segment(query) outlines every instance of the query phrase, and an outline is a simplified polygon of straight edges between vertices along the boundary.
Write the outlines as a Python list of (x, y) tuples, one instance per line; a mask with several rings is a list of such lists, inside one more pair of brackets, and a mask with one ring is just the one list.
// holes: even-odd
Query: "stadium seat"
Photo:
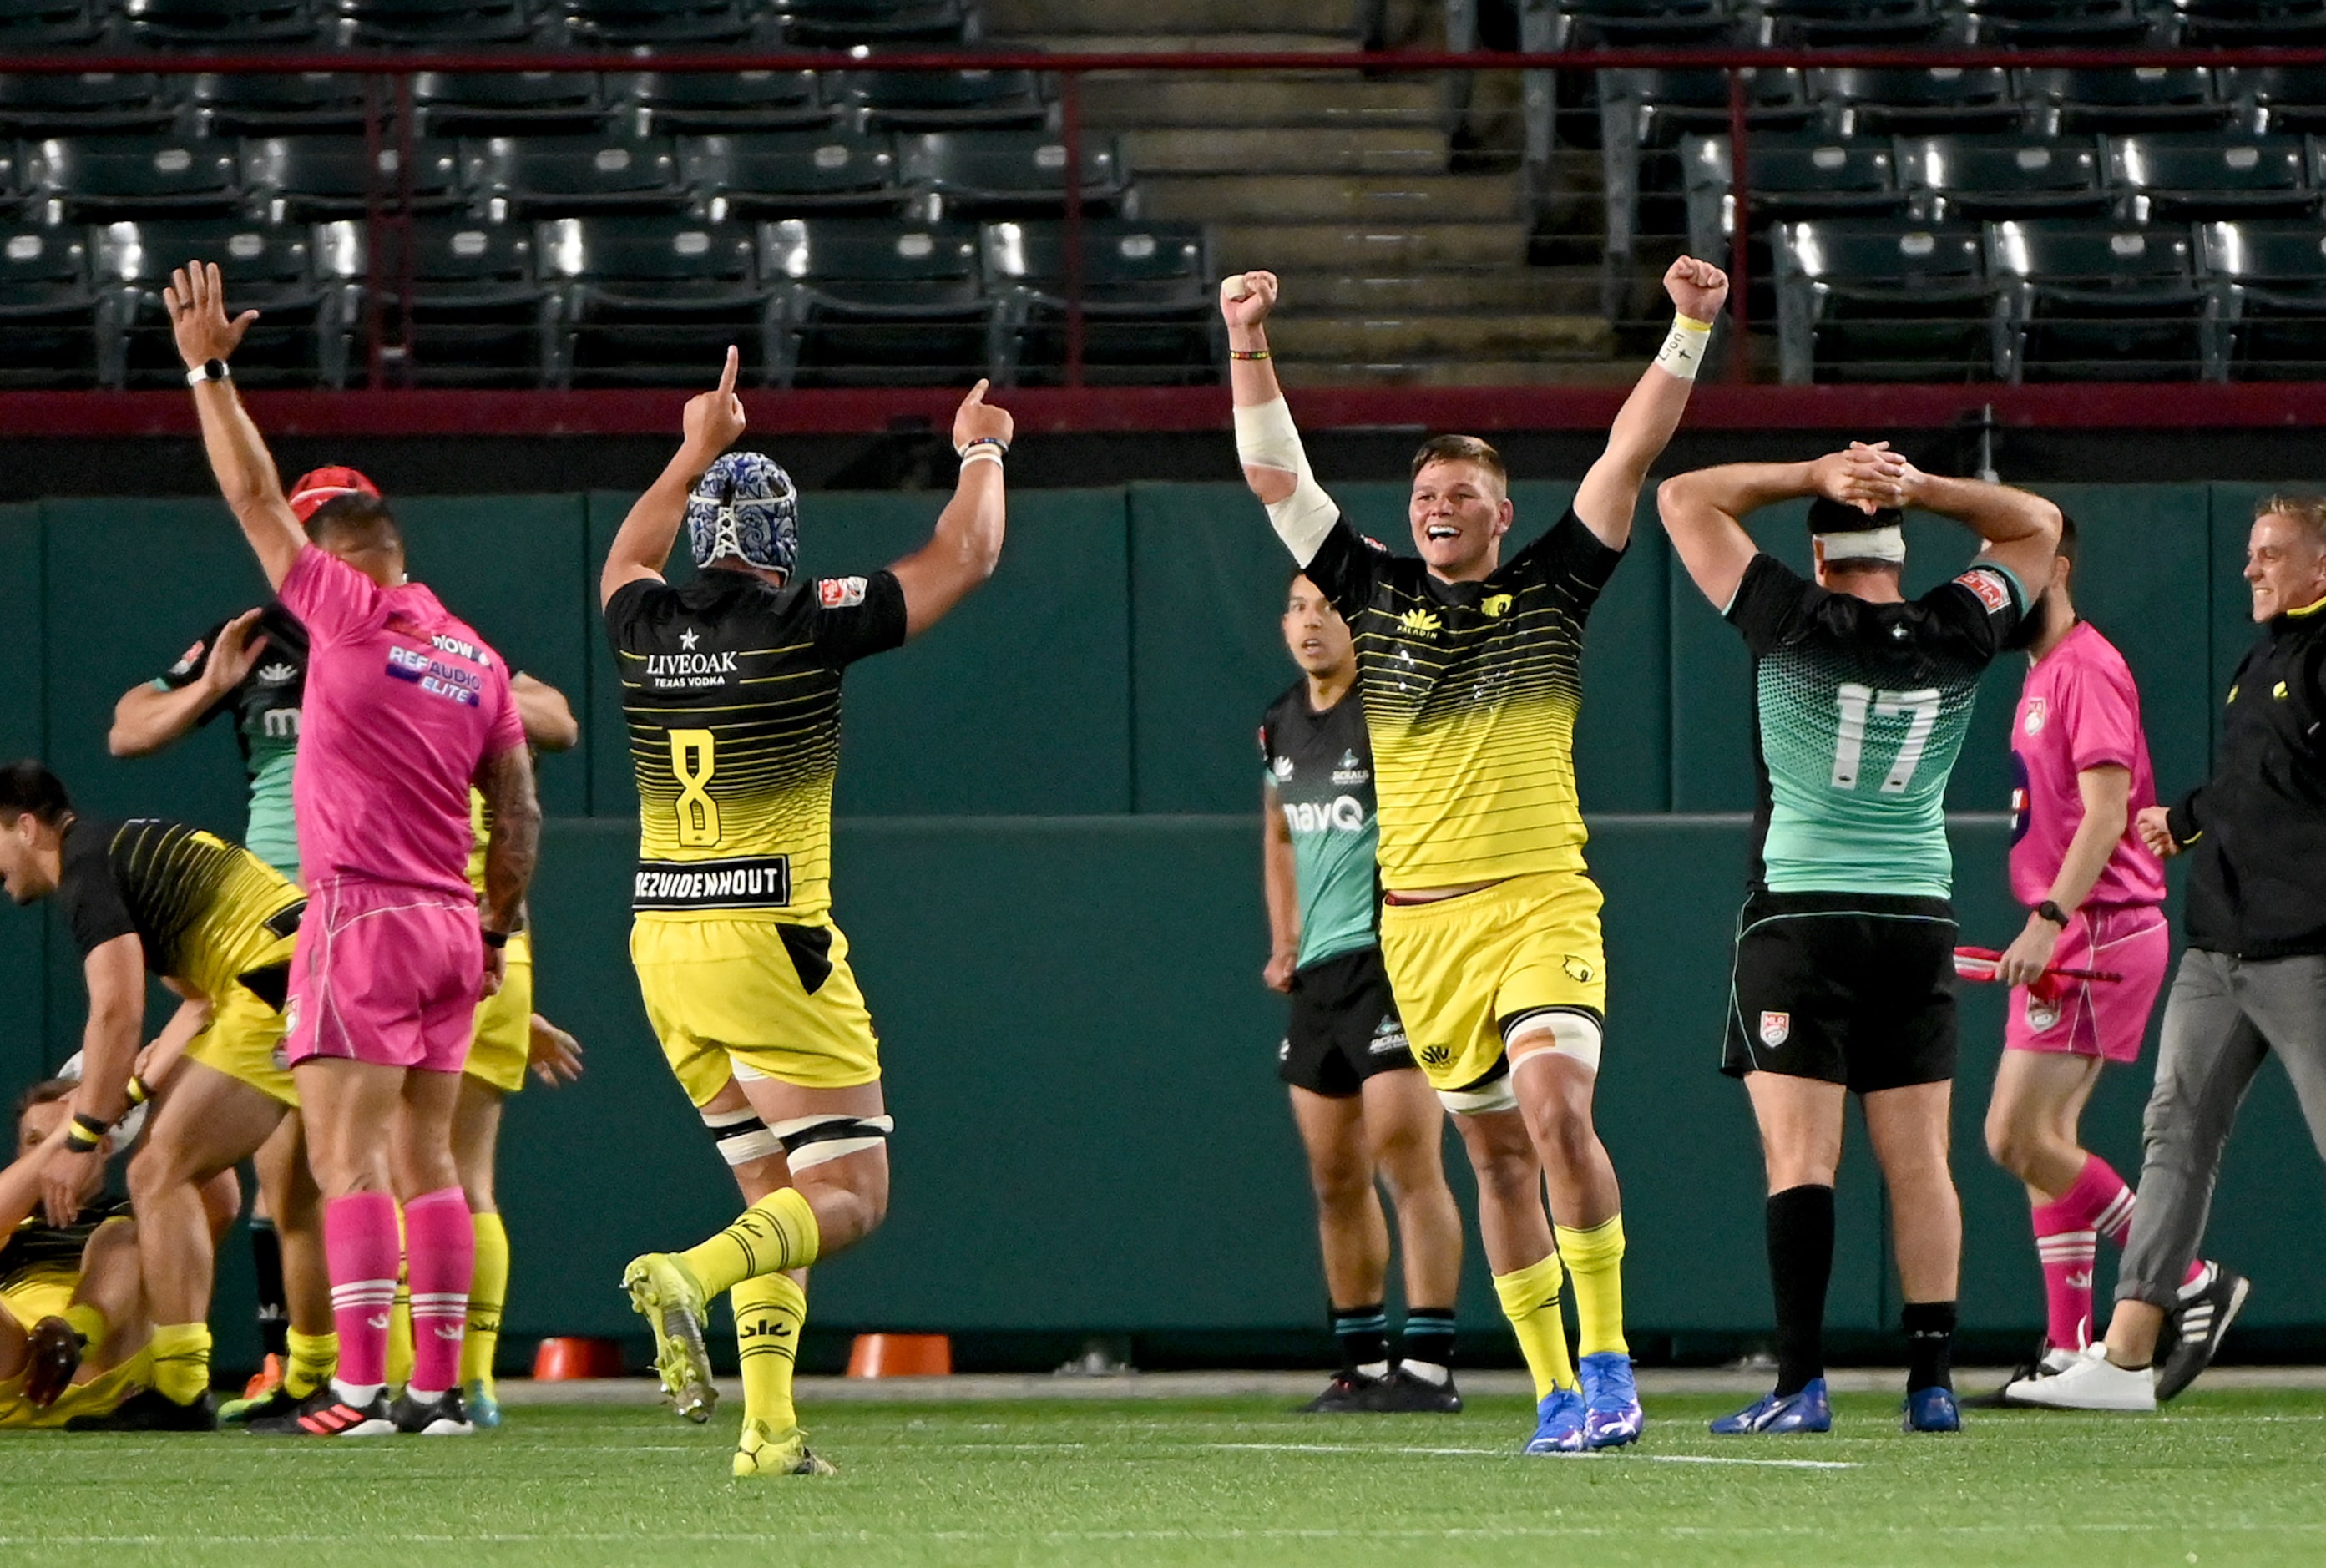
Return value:
[(96, 324), (97, 299), (90, 286), (86, 230), (77, 228), (0, 225), (0, 388), (82, 388), (98, 383), (99, 370)]
[(2020, 71), (2019, 94), (2032, 106), (2031, 127), (2061, 135), (2096, 131), (2111, 133), (2221, 126), (2230, 117), (2234, 106), (2215, 98), (2210, 71), (2199, 67), (2145, 67), (2129, 70), (2043, 69)]
[(559, 0), (558, 10), (567, 41), (574, 46), (633, 49), (738, 44), (754, 40), (754, 21), (740, 0)]
[(2326, 42), (2326, 0), (2173, 0), (2182, 43), (2190, 45), (2232, 47), (2266, 45), (2316, 47)]
[(0, 56), (17, 51), (80, 47), (97, 42), (103, 34), (102, 12), (83, 0), (0, 0)]
[[(367, 115), (364, 79), (358, 76), (332, 73), (200, 75), (194, 79), (189, 103), (196, 124), (209, 135), (277, 135), (300, 133), (338, 133), (361, 135)], [(377, 111), (384, 115), (394, 100), (384, 93)]]
[(596, 76), (584, 73), (482, 74), (422, 72), (414, 79), (413, 99), (420, 130), (423, 135), (477, 136), (585, 133), (600, 129), (608, 118)]
[(304, 0), (121, 0), (131, 39), (144, 45), (200, 48), (302, 42), (314, 37), (317, 25)]
[(1950, 24), (1949, 14), (1932, 0), (1765, 0), (1760, 9), (1762, 42), (1791, 48), (1849, 44), (1903, 45), (1937, 41)]
[(339, 292), (325, 287), (311, 264), (311, 234), (305, 228), (225, 220), (115, 222), (98, 231), (95, 275), (100, 294), (100, 350), (109, 386), (182, 387), (184, 374), (160, 294), (174, 268), (197, 261), (217, 263), (235, 309), (258, 309), (261, 318), (249, 328), (233, 360), (236, 378), (247, 386), (344, 386), (353, 325), (342, 314)]
[(2003, 286), (2001, 369), (2010, 380), (2171, 380), (2218, 376), (2219, 366), (2214, 324), (2219, 313), (2215, 294), (2198, 282), (2191, 238), (2186, 229), (2144, 229), (2114, 223), (2054, 219), (2005, 221), (1990, 226), (1986, 238), (1989, 272)]
[(53, 221), (97, 222), (135, 217), (222, 216), (238, 210), (242, 199), (235, 142), (225, 140), (141, 136), (52, 138), (35, 144), (27, 161), (26, 183), (35, 199), (48, 205)]
[(1968, 12), (1974, 42), (2008, 47), (2135, 45), (2148, 41), (2156, 23), (2137, 0), (1972, 0)]
[(1780, 360), (1784, 381), (1977, 380), (1990, 378), (1995, 367), (1994, 290), (1986, 280), (1980, 233), (1973, 229), (1941, 229), (1874, 219), (1806, 219), (1779, 227), (1772, 240), (1778, 285)]
[(2147, 222), (2181, 222), (2243, 217), (2292, 217), (2315, 211), (2318, 199), (2312, 186), (2303, 142), (2295, 136), (2249, 137), (2196, 133), (2161, 133), (2109, 138), (2110, 157), (2116, 180), (2133, 191), (2131, 217)]
[(479, 196), (511, 216), (530, 218), (648, 211), (677, 212), (691, 203), (692, 192), (682, 181), (674, 143), (665, 137), (498, 136), (464, 145), (467, 182)]
[(2099, 217), (2109, 210), (2113, 198), (2104, 181), (2106, 168), (2095, 138), (2046, 138), (2005, 135), (1931, 136), (1901, 142), (1900, 157), (1901, 180), (1914, 190), (1930, 192), (1929, 214), (1934, 220), (1947, 222), (2043, 214)]
[[(391, 337), (402, 335), (403, 356), (395, 369), (399, 378), (417, 386), (534, 386), (543, 381), (556, 359), (557, 301), (535, 277), (533, 229), (528, 225), (491, 224), (460, 216), (434, 216), (381, 229), (377, 306)], [(319, 227), (315, 241), (322, 272), (340, 280), (350, 320), (361, 320), (368, 276), (367, 229), (361, 222), (341, 221)], [(411, 304), (404, 304), (407, 281)]]
[(899, 229), (891, 223), (832, 219), (783, 220), (760, 227), (761, 275), (780, 285), (774, 380), (786, 386), (964, 385), (982, 376), (1000, 377), (1005, 302), (990, 297), (982, 285), (977, 230), (964, 226)]
[(50, 136), (163, 132), (176, 116), (156, 76), (126, 74), (60, 75), (0, 75), (0, 138), (19, 137), (35, 140)]
[(974, 36), (973, 16), (963, 0), (773, 0), (768, 8), (787, 44), (813, 47), (850, 48), (859, 46), (939, 43), (969, 40)]
[(1729, 0), (1562, 0), (1553, 34), (1556, 48), (1588, 48), (1697, 44), (1713, 46), (1739, 41), (1741, 27), (1738, 12)]
[(823, 100), (816, 75), (812, 72), (644, 72), (609, 85), (609, 97), (619, 93), (636, 117), (635, 130), (641, 135), (688, 135), (819, 129), (832, 126), (839, 112)]
[[(981, 217), (1047, 217), (1063, 213), (1066, 200), (1067, 147), (1062, 140), (1039, 131), (935, 133), (901, 137), (897, 150), (899, 180), (929, 200), (926, 219)], [(1121, 205), (1127, 192), (1117, 149), (1111, 138), (1084, 136), (1080, 149), (1080, 195), (1085, 212), (1098, 217)]]
[[(1893, 178), (1893, 150), (1888, 140), (1842, 141), (1812, 134), (1791, 133), (1748, 137), (1746, 182), (1752, 222), (1756, 229), (1770, 222), (1809, 217), (1903, 212), (1909, 198)], [(1682, 142), (1682, 164), (1689, 207), (1691, 255), (1725, 257), (1733, 227), (1733, 156), (1727, 135), (1691, 136)]]
[(896, 181), (896, 161), (886, 136), (861, 136), (838, 129), (693, 137), (682, 144), (685, 179), (699, 190), (712, 192), (713, 216), (770, 218), (823, 211), (897, 211), (906, 194)]
[(559, 347), (551, 378), (554, 385), (697, 385), (730, 343), (740, 349), (744, 379), (761, 381), (768, 360), (771, 290), (758, 280), (756, 235), (749, 226), (633, 218), (591, 218), (549, 221), (539, 226), (537, 244), (541, 277), (561, 294)]
[(2227, 374), (2237, 379), (2326, 379), (2326, 231), (2315, 223), (2223, 221), (2208, 224), (2200, 231), (2205, 268), (2222, 294)]
[(470, 44), (525, 42), (540, 30), (526, 0), (330, 0), (334, 15), (329, 30), (342, 46), (369, 48), (442, 48)]
[[(1120, 219), (1084, 224), (1082, 247), (1083, 364), (1085, 381), (1101, 385), (1210, 384), (1218, 379), (1223, 345), (1203, 230), (1196, 225), (1158, 225)], [(1001, 370), (1005, 385), (1061, 384), (1066, 359), (1066, 236), (1063, 224), (1000, 221), (982, 229), (982, 252), (988, 285), (1008, 303)]]
[(2221, 72), (2221, 96), (2234, 104), (2240, 121), (2251, 131), (2275, 133), (2326, 130), (2326, 67), (2233, 68)]
[(842, 93), (863, 129), (915, 131), (984, 128), (1034, 128), (1047, 124), (1050, 114), (1037, 78), (1030, 71), (970, 70), (952, 73), (855, 71), (843, 78)]
[[(405, 207), (414, 212), (452, 208), (462, 201), (458, 144), (425, 139), (414, 144), (409, 177), (400, 172), (398, 149), (390, 145), (368, 154), (364, 139), (353, 136), (266, 137), (244, 144), (241, 177), (246, 191), (265, 203), (274, 221), (305, 221), (357, 217), (366, 212), (376, 192), (384, 208)], [(375, 155), (378, 174), (372, 178)]]
[(2017, 129), (2023, 117), (2007, 72), (1996, 68), (1942, 69), (1834, 69), (1813, 73), (1810, 89), (1825, 110), (1830, 126), (1840, 135), (1917, 135)]

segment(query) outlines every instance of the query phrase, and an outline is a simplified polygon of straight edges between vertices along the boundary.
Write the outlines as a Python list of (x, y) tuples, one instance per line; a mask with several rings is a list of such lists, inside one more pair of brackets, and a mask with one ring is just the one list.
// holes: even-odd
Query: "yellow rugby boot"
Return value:
[(739, 1479), (758, 1476), (826, 1476), (837, 1473), (837, 1466), (812, 1452), (806, 1445), (805, 1430), (795, 1425), (777, 1434), (764, 1422), (753, 1420), (745, 1423), (738, 1450), (732, 1461), (732, 1474)]
[(707, 1304), (703, 1289), (680, 1259), (668, 1254), (645, 1254), (632, 1260), (626, 1269), (623, 1283), (635, 1311), (647, 1319), (656, 1337), (656, 1366), (671, 1407), (678, 1414), (697, 1424), (707, 1421), (717, 1400), (704, 1339)]

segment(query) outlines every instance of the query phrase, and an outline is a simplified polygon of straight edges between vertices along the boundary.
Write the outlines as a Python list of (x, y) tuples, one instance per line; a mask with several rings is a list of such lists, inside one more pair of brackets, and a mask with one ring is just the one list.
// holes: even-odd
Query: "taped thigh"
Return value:
[(842, 1115), (828, 1115), (784, 1120), (768, 1130), (779, 1141), (794, 1173), (885, 1144), (893, 1131), (894, 1118), (887, 1115), (862, 1117)]
[[(1502, 1031), (1512, 1065), (1549, 1051), (1570, 1058), (1596, 1073), (1601, 1061), (1605, 1031), (1597, 1014), (1586, 1008), (1549, 1006), (1526, 1010), (1502, 1022)], [(1550, 1042), (1521, 1047), (1521, 1041), (1539, 1040), (1547, 1032)]]

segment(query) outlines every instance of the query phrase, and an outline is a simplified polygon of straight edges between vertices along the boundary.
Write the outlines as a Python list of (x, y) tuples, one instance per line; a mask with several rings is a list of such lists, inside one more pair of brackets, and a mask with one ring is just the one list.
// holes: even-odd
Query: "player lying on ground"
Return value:
[[(1310, 1167), (1332, 1323), (1344, 1365), (1308, 1412), (1460, 1411), (1450, 1367), (1461, 1254), (1461, 1222), (1441, 1158), (1446, 1113), (1415, 1064), (1381, 957), (1373, 762), (1349, 628), (1317, 586), (1295, 571), (1280, 629), (1303, 677), (1269, 708), (1262, 722), (1264, 885), (1273, 945), (1263, 979), (1292, 999), (1279, 1064)], [(1396, 1205), (1407, 1309), (1397, 1360), (1391, 1365), (1384, 1296), (1391, 1243), (1375, 1181), (1386, 1181)]]
[[(1238, 444), (1244, 476), (1295, 561), (1352, 627), (1380, 798), (1381, 939), (1387, 970), (1415, 1057), (1455, 1118), (1479, 1181), (1481, 1236), (1499, 1296), (1535, 1379), (1539, 1425), (1525, 1451), (1564, 1454), (1633, 1442), (1644, 1425), (1621, 1321), (1621, 1190), (1592, 1120), (1606, 997), (1599, 891), (1586, 873), (1572, 758), (1585, 618), (1624, 555), (1641, 485), (1679, 421), (1728, 284), (1718, 268), (1682, 257), (1664, 278), (1679, 313), (1664, 349), (1626, 401), (1565, 517), (1504, 562), (1501, 550), (1515, 517), (1503, 465), (1491, 445), (1470, 436), (1437, 436), (1415, 455), (1408, 518), (1419, 559), (1392, 556), (1356, 534), (1313, 477), (1269, 359), (1264, 325), (1279, 297), (1277, 277), (1257, 270), (1223, 282)], [(1576, 1282), (1580, 1377), (1571, 1358), (1558, 1307), (1563, 1265)]]
[[(1711, 1426), (1716, 1433), (1827, 1431), (1821, 1326), (1834, 1246), (1834, 1195), (1847, 1095), (1856, 1093), (1889, 1194), (1909, 1352), (1907, 1429), (1951, 1432), (1960, 1425), (1949, 1377), (1961, 1240), (1960, 1209), (1948, 1163), (1948, 1121), (1957, 1049), (1951, 866), (1943, 808), (1944, 787), (1963, 742), (1980, 673), (2012, 641), (2030, 602), (2024, 584), (2048, 581), (2059, 538), (2059, 510), (2042, 498), (1996, 485), (1926, 475), (1884, 447), (1859, 444), (1810, 463), (1729, 465), (1667, 480), (1658, 493), (1662, 519), (1679, 557), (1704, 596), (1742, 632), (1754, 657), (1760, 798), (1754, 871), (1739, 925), (1723, 1070), (1745, 1081), (1766, 1160), (1768, 1246), (1780, 1350), (1773, 1393)], [(1905, 549), (1898, 509), (1914, 507), (1963, 522), (1985, 542), (1969, 570), (1912, 602), (1901, 593)], [(1814, 584), (1757, 548), (1741, 521), (1758, 509), (1809, 496)]]
[[(924, 548), (870, 576), (799, 578), (797, 494), (784, 470), (757, 452), (725, 453), (745, 429), (731, 348), (718, 388), (686, 404), (682, 447), (623, 521), (600, 576), (601, 601), (622, 686), (641, 807), (632, 951), (648, 1020), (750, 1207), (727, 1229), (683, 1253), (642, 1255), (626, 1270), (625, 1287), (656, 1334), (658, 1369), (676, 1409), (703, 1421), (713, 1400), (702, 1334), (711, 1299), (731, 1292), (746, 1396), (734, 1474), (817, 1474), (833, 1468), (806, 1449), (790, 1393), (808, 1265), (864, 1238), (886, 1218), (889, 1179), (878, 1041), (830, 909), (831, 804), (839, 751), (841, 681), (848, 665), (924, 633), (992, 574), (1002, 545), (1006, 512), (1001, 463), (1013, 427), (1009, 415), (985, 404), (982, 380), (956, 410), (953, 439), (963, 460), (956, 490)], [(673, 587), (661, 575), (682, 521), (689, 527), (695, 576)]]
[[(458, 1384), (459, 1351), (474, 1258), (473, 1228), (451, 1147), (451, 1129), (479, 996), (497, 988), (535, 859), (540, 819), (529, 756), (504, 660), (406, 574), (402, 535), (386, 506), (368, 497), (340, 497), (316, 512), (340, 543), (329, 552), (311, 542), (289, 504), (265, 443), (237, 397), (226, 365), (256, 313), (228, 318), (218, 267), (198, 264), (176, 272), (163, 295), (188, 373), (214, 475), (273, 588), (310, 636), (310, 659), (293, 790), (301, 861), (311, 895), (292, 975), (285, 1054), (298, 1084), (313, 1171), (325, 1201), (323, 1225), (341, 1357), (337, 1376), (297, 1413), (252, 1429), (326, 1437), (470, 1431)], [(402, 1258), (408, 1255), (417, 1358), (412, 1384), (391, 1409), (384, 1392), (387, 1316)], [(495, 819), (482, 908), (468, 880), (471, 789), (481, 789)], [(394, 1193), (404, 1197), (403, 1247)]]
[[(50, 1169), (58, 1191), (75, 1190), (103, 1161), (95, 1144), (128, 1107), (144, 1011), (147, 972), (159, 976), (183, 1000), (165, 1035), (191, 1039), (129, 1170), (145, 1285), (155, 1326), (153, 1391), (116, 1413), (121, 1424), (201, 1431), (216, 1423), (208, 1399), (214, 1227), (204, 1208), (203, 1190), (263, 1146), (297, 1099), (289, 1074), (276, 1061), (294, 935), (306, 905), (300, 891), (247, 851), (205, 832), (154, 818), (111, 824), (77, 814), (62, 782), (34, 761), (0, 768), (0, 862), (10, 896), (20, 904), (57, 896), (81, 959), (90, 1004), (73, 1108), (78, 1133)], [(312, 1181), (294, 1180), (285, 1187), (284, 1212), (297, 1223), (316, 1200)], [(326, 1336), (302, 1350), (301, 1370), (317, 1361), (325, 1376), (336, 1349)]]
[(2266, 1059), (2274, 1054), (2285, 1068), (2315, 1145), (2326, 1158), (2326, 499), (2272, 495), (2257, 505), (2246, 565), (2253, 621), (2263, 629), (2230, 682), (2211, 779), (2172, 807), (2150, 806), (2137, 814), (2135, 827), (2158, 855), (2190, 858), (2183, 954), (2165, 1005), (2154, 1085), (2145, 1111), (2144, 1163), (2106, 1340), (2055, 1377), (2014, 1383), (2006, 1392), (2025, 1402), (2066, 1408), (2145, 1411), (2178, 1394), (2206, 1367), (2249, 1292), (2246, 1279), (2213, 1265), (2188, 1277), (2206, 1230), (2216, 1179), (2239, 1106)]

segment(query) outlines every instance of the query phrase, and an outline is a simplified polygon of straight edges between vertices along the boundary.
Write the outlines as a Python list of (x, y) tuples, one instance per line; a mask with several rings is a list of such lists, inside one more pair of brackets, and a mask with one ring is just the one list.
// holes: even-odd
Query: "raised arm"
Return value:
[(907, 639), (928, 630), (990, 577), (999, 562), (1007, 520), (1002, 460), (1015, 430), (1009, 413), (983, 401), (988, 383), (981, 378), (956, 410), (952, 439), (962, 460), (955, 494), (941, 514), (930, 542), (890, 566), (905, 597)]
[(511, 692), (528, 742), (542, 751), (559, 752), (571, 750), (580, 740), (580, 727), (563, 694), (548, 684), (521, 671), (512, 675)]
[(237, 687), (255, 666), (267, 644), (266, 636), (249, 636), (264, 609), (254, 609), (229, 621), (218, 635), (215, 645), (203, 650), (200, 674), (181, 686), (171, 687), (158, 682), (142, 682), (127, 690), (117, 702), (107, 742), (109, 753), (116, 757), (139, 757), (159, 751), (194, 728), (207, 711)]
[(1337, 506), (1317, 483), (1273, 369), (1263, 324), (1279, 299), (1279, 283), (1274, 274), (1258, 269), (1223, 279), (1220, 305), (1228, 328), (1232, 398), (1240, 463), (1249, 486), (1266, 509), (1271, 524), (1298, 565), (1308, 566), (1340, 514)]
[(601, 605), (627, 583), (647, 577), (659, 581), (677, 532), (684, 518), (687, 499), (696, 481), (745, 430), (744, 407), (733, 391), (739, 369), (740, 351), (730, 345), (718, 387), (690, 399), (683, 413), (683, 443), (664, 471), (630, 508), (612, 544), (600, 577)]
[(2050, 577), (2061, 528), (2060, 509), (2051, 501), (2030, 492), (1980, 481), (1930, 475), (1900, 460), (1896, 462), (1898, 503), (1953, 518), (1977, 533), (1984, 542), (1978, 558), (2005, 567), (2032, 597)]
[(1725, 273), (1707, 263), (1684, 256), (1674, 262), (1662, 281), (1677, 309), (1674, 323), (1661, 351), (1626, 400), (1610, 429), (1607, 446), (1585, 476), (1572, 504), (1577, 518), (1609, 547), (1622, 548), (1628, 543), (1638, 497), (1650, 469), (1666, 447), (1685, 411), (1709, 337), (1711, 324), (1723, 307), (1729, 285)]
[(1894, 471), (1903, 463), (1883, 444), (1853, 443), (1851, 449), (1806, 462), (1729, 464), (1688, 472), (1664, 481), (1658, 490), (1659, 512), (1669, 537), (1695, 583), (1715, 608), (1726, 613), (1757, 549), (1743, 525), (1743, 518), (1763, 507), (1808, 496), (1821, 496), (1869, 512), (1896, 504)]
[[(272, 585), (280, 587), (307, 540), (284, 493), (277, 470), (256, 427), (244, 409), (230, 378), (198, 381), (193, 391), (206, 451), (223, 495), (243, 529)], [(220, 272), (215, 264), (193, 263), (174, 272), (163, 294), (178, 347), (189, 371), (228, 360), (259, 313), (252, 309), (231, 320), (226, 315)]]

